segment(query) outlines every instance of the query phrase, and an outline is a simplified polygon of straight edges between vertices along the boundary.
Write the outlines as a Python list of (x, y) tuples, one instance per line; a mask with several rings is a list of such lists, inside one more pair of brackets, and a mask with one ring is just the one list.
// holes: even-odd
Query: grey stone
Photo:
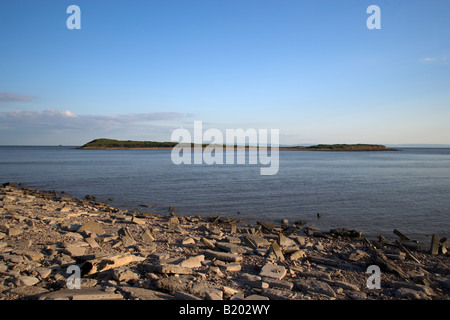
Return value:
[(395, 297), (400, 299), (404, 299), (423, 300), (423, 299), (427, 300), (432, 299), (423, 292), (419, 291), (408, 288), (400, 288), (395, 291)]
[(264, 288), (261, 293), (263, 295), (267, 297), (271, 300), (291, 300), (296, 298), (296, 293), (291, 291), (274, 289), (272, 288)]
[(257, 248), (270, 246), (270, 242), (263, 238), (263, 237), (256, 235), (246, 235), (244, 239), (244, 243), (252, 248), (257, 249)]
[(186, 245), (195, 244), (195, 240), (193, 238), (189, 237), (182, 240), (182, 245)]
[(117, 294), (105, 291), (98, 288), (83, 288), (79, 289), (63, 289), (53, 292), (41, 295), (38, 300), (123, 300), (123, 296), (121, 294)]
[(309, 272), (301, 272), (299, 275), (303, 277), (310, 278), (323, 279), (327, 280), (331, 280), (330, 274), (325, 272), (317, 271), (311, 271)]
[(188, 268), (194, 268), (201, 267), (205, 257), (203, 256), (205, 255), (196, 255), (198, 256), (193, 256), (186, 259), (179, 263), (180, 268), (181, 267)]
[(86, 248), (82, 246), (79, 244), (69, 244), (65, 246), (65, 252), (68, 254), (72, 257), (76, 257), (81, 256), (85, 254)]
[(278, 237), (278, 243), (282, 248), (287, 247), (296, 246), (296, 245), (295, 241), (287, 237), (280, 233)]
[(10, 236), (16, 236), (21, 235), (23, 231), (22, 229), (18, 227), (13, 227), (15, 228), (8, 228), (7, 231), (7, 235)]
[(304, 280), (296, 282), (296, 287), (303, 292), (308, 293), (314, 293), (323, 294), (328, 296), (334, 298), (336, 295), (335, 291), (326, 283), (322, 281), (318, 280)]
[(284, 256), (281, 250), (281, 249), (277, 243), (277, 242), (274, 241), (270, 246), (269, 251), (269, 256), (273, 256), (276, 259), (282, 261), (284, 261)]
[(53, 269), (43, 267), (39, 267), (35, 269), (35, 270), (37, 274), (41, 279), (45, 279), (46, 278), (51, 274), (52, 270)]
[(204, 237), (202, 237), (201, 240), (204, 245), (210, 249), (215, 249), (215, 245), (214, 242)]
[(298, 260), (298, 259), (306, 257), (306, 252), (303, 250), (298, 250), (294, 252), (289, 256), (290, 261), (291, 260)]
[(123, 267), (112, 270), (113, 271), (112, 278), (120, 282), (126, 282), (134, 280), (139, 280), (140, 278), (140, 274), (136, 271), (129, 268)]
[(280, 280), (286, 275), (287, 271), (285, 267), (279, 265), (268, 263), (264, 266), (263, 266), (259, 274), (262, 277), (267, 277), (274, 278)]
[(174, 276), (170, 276), (170, 277), (157, 280), (156, 284), (157, 288), (168, 291), (168, 292), (185, 291), (187, 290), (187, 282), (182, 280), (182, 278)]
[(243, 300), (252, 300), (250, 301), (259, 300), (271, 300), (268, 297), (260, 295), (255, 294), (251, 294), (253, 295), (250, 295), (244, 298)]
[(327, 283), (331, 286), (333, 286), (341, 288), (345, 290), (354, 291), (360, 291), (359, 287), (358, 286), (347, 282), (335, 280), (326, 280), (322, 279), (323, 281)]
[(180, 291), (175, 291), (174, 294), (175, 299), (178, 300), (203, 300), (203, 299), (197, 296), (186, 292)]
[(241, 255), (230, 253), (221, 252), (213, 251), (208, 249), (204, 252), (205, 256), (212, 258), (214, 258), (225, 261), (232, 262), (238, 262), (242, 260), (243, 259)]
[(50, 291), (44, 288), (32, 286), (23, 286), (19, 287), (13, 288), (7, 291), (8, 294), (16, 297), (16, 299), (28, 299), (32, 300), (37, 299), (42, 295), (49, 292)]
[(237, 263), (228, 263), (220, 267), (224, 271), (233, 272), (237, 272), (241, 271), (241, 264)]
[(158, 291), (142, 288), (136, 287), (132, 287), (122, 286), (118, 288), (124, 295), (126, 297), (130, 299), (147, 300), (172, 300), (175, 298), (171, 295)]
[(41, 253), (37, 251), (32, 251), (26, 250), (28, 251), (23, 251), (22, 254), (28, 258), (30, 260), (36, 262), (42, 260), (44, 257), (45, 256)]
[(437, 255), (439, 252), (439, 244), (440, 244), (439, 240), (440, 240), (438, 235), (437, 234), (433, 234), (432, 236), (430, 252), (433, 255)]
[(97, 235), (103, 235), (105, 232), (105, 230), (97, 223), (93, 221), (89, 221), (86, 223), (78, 229), (78, 232), (84, 232), (87, 234), (93, 233)]
[(35, 277), (29, 276), (19, 276), (15, 278), (14, 278), (13, 282), (17, 287), (22, 286), (33, 286), (41, 281)]
[(216, 242), (215, 244), (217, 248), (224, 250), (228, 252), (239, 254), (244, 254), (249, 253), (249, 249), (245, 248), (247, 247), (239, 246), (240, 245), (224, 242)]
[(192, 272), (191, 268), (186, 267), (182, 267), (178, 265), (164, 264), (166, 265), (152, 265), (148, 264), (142, 267), (147, 271), (151, 272), (155, 272), (165, 274), (191, 274)]
[(153, 242), (155, 239), (148, 229), (146, 229), (141, 236), (141, 238), (144, 242), (149, 243)]
[(239, 279), (243, 280), (254, 281), (260, 281), (262, 278), (260, 276), (247, 273), (242, 273), (239, 275)]
[(263, 280), (264, 282), (268, 283), (270, 288), (275, 288), (287, 290), (292, 290), (294, 286), (294, 284), (293, 282), (275, 279), (274, 278), (264, 277)]

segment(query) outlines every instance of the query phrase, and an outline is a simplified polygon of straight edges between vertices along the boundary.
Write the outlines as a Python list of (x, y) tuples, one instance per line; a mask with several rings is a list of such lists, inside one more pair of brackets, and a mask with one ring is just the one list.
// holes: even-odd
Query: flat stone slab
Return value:
[(148, 289), (135, 287), (120, 287), (119, 290), (124, 293), (124, 295), (128, 298), (132, 298), (142, 300), (173, 300), (174, 298), (173, 296), (166, 293)]
[(53, 292), (46, 294), (41, 295), (38, 300), (123, 300), (123, 295), (119, 294), (107, 292), (97, 288), (83, 288), (79, 289), (63, 289)]
[(326, 295), (330, 297), (336, 297), (336, 293), (335, 292), (328, 284), (322, 281), (318, 280), (302, 280), (304, 281), (300, 281), (296, 282), (296, 287), (303, 292), (308, 293), (315, 293), (322, 294)]
[(215, 258), (219, 260), (230, 262), (238, 262), (243, 260), (242, 256), (237, 254), (232, 253), (220, 252), (214, 251), (207, 249), (204, 253), (204, 255), (211, 258)]
[(259, 274), (262, 277), (267, 277), (276, 279), (280, 280), (286, 275), (287, 271), (285, 267), (279, 265), (267, 263), (261, 270)]
[(105, 232), (105, 230), (97, 223), (93, 221), (88, 221), (87, 223), (80, 227), (77, 231), (81, 233), (82, 232), (84, 232), (88, 234), (90, 233), (94, 233), (98, 235), (103, 235)]
[(165, 274), (192, 274), (192, 270), (188, 267), (184, 267), (177, 265), (165, 264), (167, 265), (150, 265), (148, 264), (142, 267), (147, 271), (151, 272), (155, 272)]

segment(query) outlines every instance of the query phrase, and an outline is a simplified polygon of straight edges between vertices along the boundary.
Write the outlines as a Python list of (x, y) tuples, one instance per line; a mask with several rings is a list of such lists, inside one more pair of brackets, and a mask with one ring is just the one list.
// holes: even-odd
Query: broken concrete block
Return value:
[(237, 272), (241, 271), (241, 265), (238, 263), (228, 263), (220, 267), (224, 271), (233, 272)]
[(97, 223), (93, 221), (88, 221), (87, 223), (80, 227), (77, 231), (80, 233), (84, 232), (87, 234), (93, 233), (97, 235), (103, 235), (105, 232), (105, 230)]
[(308, 293), (315, 293), (324, 294), (330, 297), (335, 297), (336, 295), (335, 291), (326, 283), (322, 281), (318, 280), (303, 280), (296, 282), (296, 287), (303, 292)]
[(286, 275), (287, 271), (285, 267), (279, 265), (268, 263), (264, 266), (263, 266), (259, 274), (262, 277), (267, 277), (274, 278), (280, 280)]
[(189, 268), (197, 268), (202, 266), (202, 262), (203, 262), (205, 258), (204, 255), (196, 255), (198, 256), (193, 256), (188, 258), (181, 262), (179, 264), (180, 267)]
[(151, 233), (148, 229), (146, 229), (141, 236), (141, 238), (144, 242), (149, 243), (153, 242), (155, 239)]
[(195, 244), (195, 240), (193, 238), (189, 237), (182, 240), (182, 245), (188, 245)]
[(290, 255), (289, 259), (292, 260), (298, 260), (298, 259), (306, 257), (306, 252), (303, 250), (298, 250), (296, 251)]
[(395, 291), (395, 297), (399, 299), (403, 299), (422, 300), (431, 300), (431, 298), (427, 296), (424, 292), (418, 291), (408, 288), (400, 288)]
[(275, 278), (264, 277), (263, 280), (264, 282), (268, 283), (270, 288), (274, 288), (288, 290), (292, 290), (294, 286), (294, 283), (289, 281), (275, 279)]
[(146, 220), (141, 218), (137, 218), (136, 216), (133, 216), (131, 222), (139, 225), (144, 226), (146, 224)]
[(295, 299), (297, 294), (294, 292), (285, 290), (281, 290), (270, 288), (264, 288), (261, 292), (261, 294), (267, 297), (271, 300), (291, 300)]
[(204, 237), (202, 237), (201, 240), (204, 245), (210, 249), (215, 249), (215, 245), (214, 242)]
[(439, 252), (439, 246), (440, 242), (439, 241), (440, 239), (438, 235), (437, 234), (433, 234), (432, 236), (430, 252), (433, 255), (437, 255)]
[(187, 290), (187, 281), (177, 276), (170, 276), (170, 277), (157, 280), (156, 285), (158, 289), (164, 290), (173, 293), (177, 291), (181, 291), (183, 292)]
[(278, 237), (278, 243), (281, 248), (288, 247), (296, 246), (296, 243), (291, 239), (287, 237), (280, 233)]
[(76, 257), (81, 256), (85, 254), (86, 248), (82, 246), (79, 244), (67, 244), (65, 247), (65, 252), (71, 256), (72, 257)]
[(299, 275), (299, 276), (308, 278), (323, 279), (327, 280), (331, 280), (330, 274), (325, 272), (317, 271), (311, 271), (309, 272), (301, 272)]
[(273, 255), (275, 259), (282, 261), (284, 261), (284, 256), (281, 250), (281, 249), (277, 243), (277, 242), (274, 241), (270, 246), (269, 251), (269, 255)]
[(359, 287), (358, 286), (347, 282), (335, 280), (330, 280), (322, 279), (323, 281), (327, 283), (331, 286), (333, 286), (341, 288), (347, 291), (360, 291)]
[(97, 288), (82, 288), (80, 289), (63, 289), (49, 293), (41, 295), (38, 300), (123, 300), (123, 295), (109, 292), (107, 292)]
[(123, 267), (119, 268), (113, 270), (112, 278), (120, 282), (126, 282), (134, 280), (139, 280), (140, 278), (140, 274), (136, 271), (126, 267)]
[(6, 291), (7, 294), (17, 299), (22, 299), (33, 300), (37, 299), (42, 295), (49, 292), (50, 291), (44, 288), (32, 286), (21, 286), (19, 287), (13, 288)]
[(207, 288), (205, 291), (205, 299), (208, 300), (223, 300), (223, 291), (215, 288)]
[(214, 251), (207, 249), (204, 253), (206, 257), (213, 258), (229, 262), (238, 262), (243, 260), (242, 256), (237, 254), (221, 252)]
[(239, 254), (245, 254), (249, 253), (251, 249), (249, 249), (246, 247), (235, 244), (224, 242), (216, 242), (215, 245), (218, 248), (228, 252)]
[(236, 289), (235, 289), (227, 286), (223, 286), (222, 288), (223, 294), (227, 297), (231, 297), (239, 293), (240, 291)]
[(53, 269), (43, 267), (39, 267), (34, 270), (37, 274), (40, 279), (45, 279), (51, 274), (52, 270)]
[(174, 294), (175, 299), (178, 300), (203, 300), (203, 299), (197, 296), (186, 292), (180, 291), (175, 291)]
[(14, 228), (8, 228), (7, 231), (7, 235), (10, 236), (18, 236), (22, 234), (23, 230), (21, 228), (17, 227), (12, 227)]
[(271, 300), (268, 297), (255, 294), (251, 294), (253, 295), (250, 295), (244, 298), (243, 300)]
[(23, 251), (23, 253), (22, 254), (30, 260), (36, 262), (37, 262), (43, 259), (44, 257), (45, 256), (41, 253), (37, 251), (30, 251), (26, 250), (28, 251)]
[(26, 276), (22, 275), (24, 276), (19, 276), (13, 279), (13, 282), (17, 287), (22, 286), (33, 286), (41, 281), (35, 277), (30, 276)]
[(96, 248), (100, 248), (100, 247), (97, 242), (96, 243), (95, 237), (90, 236), (90, 237), (85, 238), (85, 241), (88, 243), (90, 247), (95, 249)]
[(176, 265), (167, 264), (163, 265), (154, 265), (146, 264), (142, 266), (146, 271), (151, 272), (155, 272), (165, 274), (192, 274), (192, 272), (191, 268), (183, 267)]
[(118, 289), (127, 299), (150, 300), (172, 300), (175, 298), (171, 295), (158, 291), (143, 288), (127, 286), (121, 286), (123, 287), (118, 287)]
[(244, 243), (254, 249), (270, 246), (270, 242), (263, 238), (263, 237), (253, 234), (254, 235), (249, 235), (245, 236), (244, 241)]

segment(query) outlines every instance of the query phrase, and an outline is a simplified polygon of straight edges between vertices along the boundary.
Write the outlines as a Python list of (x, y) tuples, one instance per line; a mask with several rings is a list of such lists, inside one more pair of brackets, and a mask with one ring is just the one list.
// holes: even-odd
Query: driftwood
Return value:
[(371, 256), (371, 260), (372, 260), (374, 264), (378, 265), (381, 268), (387, 271), (397, 275), (402, 278), (406, 280), (410, 278), (407, 272), (404, 271), (397, 265), (385, 256), (382, 252), (377, 249), (366, 239), (365, 238), (365, 243), (368, 249)]

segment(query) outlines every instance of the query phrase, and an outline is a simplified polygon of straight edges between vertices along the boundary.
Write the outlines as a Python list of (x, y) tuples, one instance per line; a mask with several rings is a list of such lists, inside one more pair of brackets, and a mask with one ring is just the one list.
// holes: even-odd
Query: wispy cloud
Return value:
[(7, 102), (29, 102), (34, 100), (36, 99), (32, 97), (12, 92), (2, 91), (4, 92), (0, 92), (0, 103)]
[(78, 115), (70, 111), (66, 110), (47, 109), (42, 111), (24, 111), (0, 112), (0, 125), (4, 127), (40, 127), (50, 129), (78, 129), (82, 130), (95, 128), (105, 130), (118, 128), (135, 123), (143, 124), (147, 122), (166, 121), (181, 119), (186, 115), (175, 112), (161, 112), (134, 114), (114, 115)]
[(449, 59), (445, 56), (441, 57), (426, 57), (421, 59), (420, 61), (424, 63), (441, 62), (445, 62)]
[(179, 126), (179, 122), (185, 120), (189, 115), (176, 112), (160, 112), (114, 115), (80, 115), (68, 110), (47, 109), (40, 111), (22, 111), (0, 112), (0, 144), (32, 144), (36, 145), (49, 144), (61, 144), (80, 145), (97, 137), (108, 137), (122, 139), (144, 139), (148, 140), (169, 139), (172, 128)]

